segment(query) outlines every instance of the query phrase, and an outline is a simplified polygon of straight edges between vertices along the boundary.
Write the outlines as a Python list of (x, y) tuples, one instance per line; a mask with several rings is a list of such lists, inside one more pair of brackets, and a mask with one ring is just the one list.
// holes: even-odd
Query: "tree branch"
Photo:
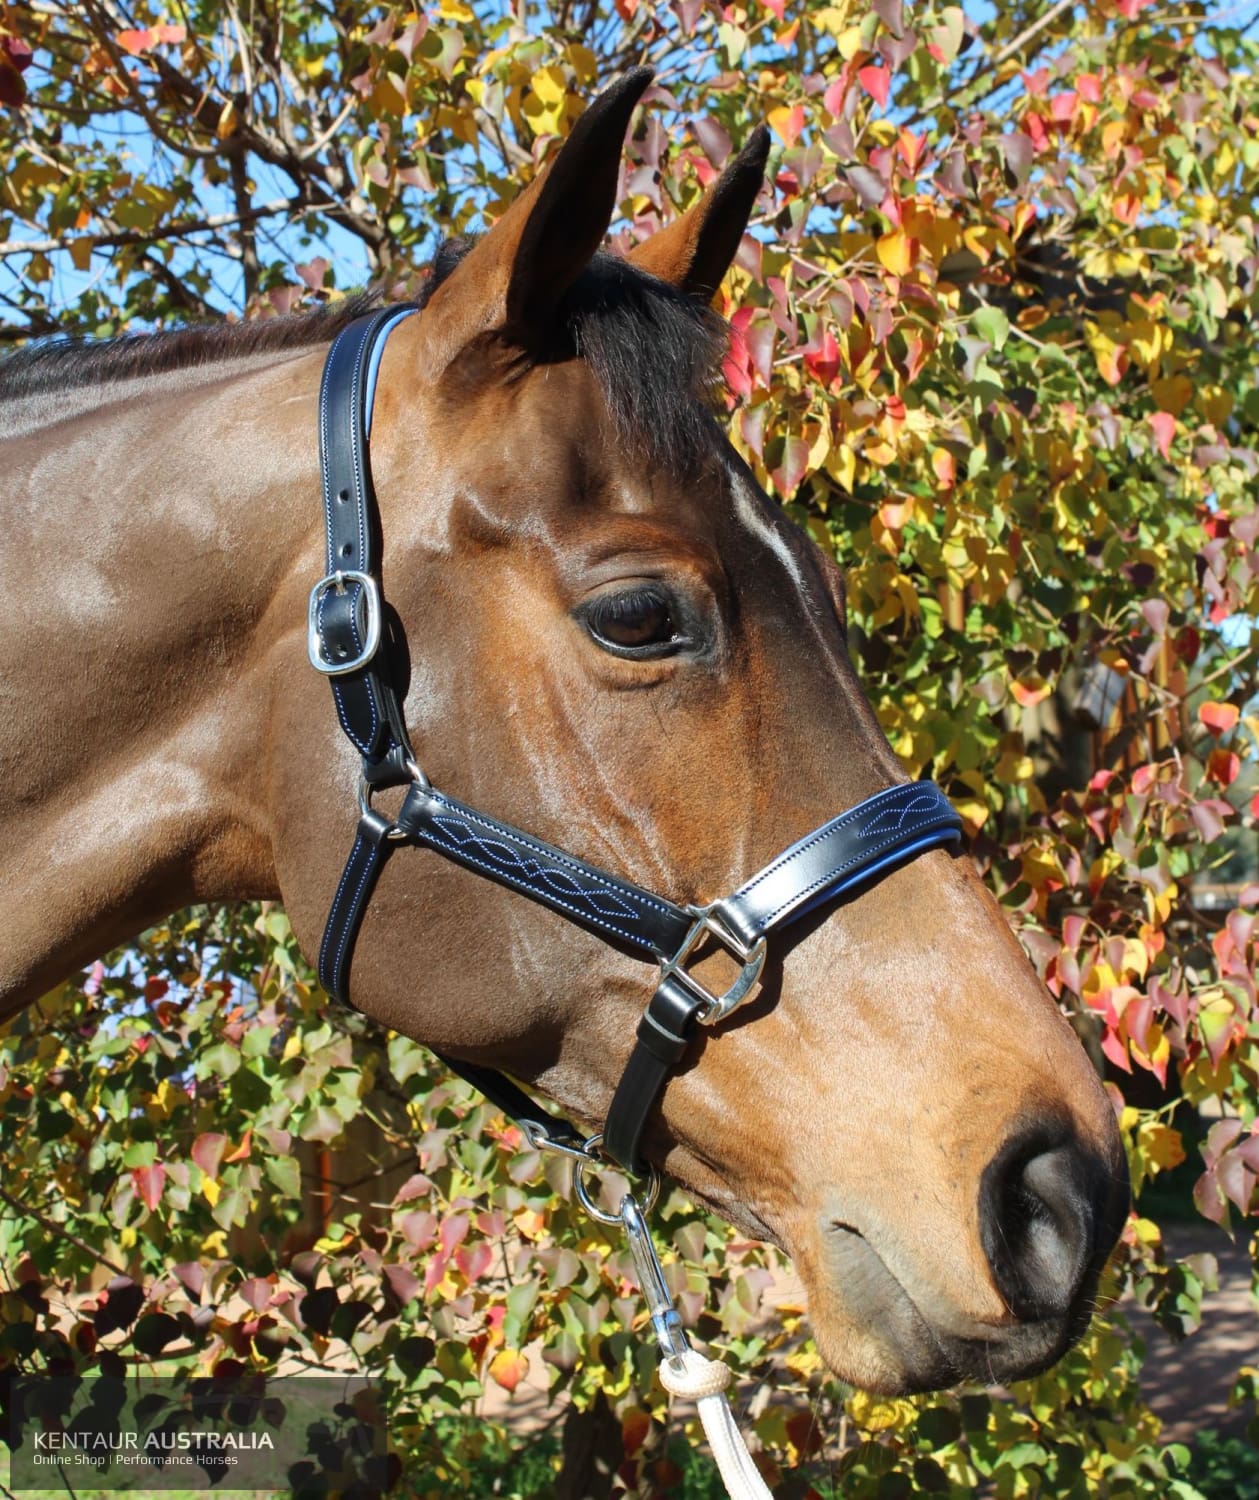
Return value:
[(20, 254), (42, 254), (69, 249), (71, 245), (87, 243), (93, 248), (116, 247), (184, 237), (190, 234), (223, 228), (283, 213), (312, 210), (313, 206), (301, 197), (276, 200), (249, 208), (243, 213), (210, 215), (144, 231), (119, 229), (92, 235), (71, 234), (39, 240), (18, 240), (0, 241), (0, 258)]

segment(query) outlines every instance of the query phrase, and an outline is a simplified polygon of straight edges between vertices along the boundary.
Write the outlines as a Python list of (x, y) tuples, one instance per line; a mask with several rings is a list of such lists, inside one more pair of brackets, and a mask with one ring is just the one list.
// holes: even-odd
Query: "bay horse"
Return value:
[[(622, 142), (647, 76), (636, 72), (601, 94), (551, 161), (483, 238), (439, 255), (422, 312), (398, 325), (382, 355), (370, 441), (388, 594), (411, 644), (406, 724), (434, 782), (538, 835), (677, 900), (708, 900), (825, 818), (906, 779), (856, 681), (848, 655), (842, 573), (762, 492), (712, 415), (722, 330), (710, 308), (762, 185), (768, 138), (760, 130), (693, 207), (622, 260), (600, 249), (614, 210)], [(8, 604), (0, 695), (0, 1014), (10, 1015), (90, 960), (186, 903), (281, 898), (305, 952), (314, 955), (352, 821), (353, 754), (305, 657), (306, 591), (324, 571), (315, 412), (326, 346), (349, 316), (348, 312), (26, 350), (0, 367), (6, 523), (0, 589)], [(787, 1249), (805, 1281), (818, 1345), (841, 1377), (882, 1393), (930, 1389), (962, 1379), (1007, 1380), (1048, 1366), (1080, 1332), (1128, 1203), (1125, 1161), (1113, 1112), (1093, 1069), (966, 855), (937, 848), (808, 917), (772, 953), (758, 998), (693, 1044), (646, 1136), (647, 1156), (743, 1231)], [(630, 1045), (645, 988), (639, 959), (430, 853), (390, 862), (366, 916), (354, 964), (355, 1003), (372, 1018), (459, 1060), (508, 1070), (586, 1121), (601, 1121)]]

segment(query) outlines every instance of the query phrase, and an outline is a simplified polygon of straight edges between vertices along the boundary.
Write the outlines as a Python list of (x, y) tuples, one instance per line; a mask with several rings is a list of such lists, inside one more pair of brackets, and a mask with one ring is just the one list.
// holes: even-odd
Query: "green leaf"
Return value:
[(986, 306), (976, 311), (971, 318), (971, 324), (978, 336), (993, 347), (994, 351), (999, 352), (1003, 349), (1009, 336), (1010, 327), (1007, 315), (1000, 309), (994, 306)]

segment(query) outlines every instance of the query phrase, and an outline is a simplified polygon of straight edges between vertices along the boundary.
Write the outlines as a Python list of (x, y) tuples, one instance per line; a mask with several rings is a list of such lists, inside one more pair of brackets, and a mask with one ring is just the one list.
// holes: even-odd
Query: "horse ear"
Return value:
[(771, 138), (765, 125), (758, 127), (740, 152), (692, 208), (634, 249), (628, 257), (637, 267), (710, 303), (736, 254), (761, 187)]
[(433, 292), (421, 320), (428, 338), (438, 341), (447, 363), (478, 334), (493, 331), (525, 344), (544, 337), (560, 299), (588, 264), (604, 238), (616, 206), (616, 189), (625, 137), (634, 107), (654, 76), (650, 68), (634, 68), (603, 91), (579, 117), (558, 154), (513, 201), (491, 230), (464, 256), (456, 270)]

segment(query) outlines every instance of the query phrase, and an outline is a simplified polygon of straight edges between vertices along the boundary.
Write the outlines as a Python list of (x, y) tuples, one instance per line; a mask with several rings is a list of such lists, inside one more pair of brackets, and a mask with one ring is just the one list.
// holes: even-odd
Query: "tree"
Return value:
[[(853, 649), (886, 731), (910, 772), (934, 774), (967, 817), (975, 852), (1051, 989), (1107, 1064), (1130, 1153), (1138, 1206), (1111, 1272), (1179, 1336), (1195, 1329), (1210, 1267), (1169, 1257), (1150, 1211), (1150, 1184), (1192, 1155), (1197, 1209), (1222, 1225), (1252, 1213), (1259, 1170), (1254, 828), (1256, 544), (1256, 313), (1259, 102), (1252, 14), (1150, 0), (1010, 5), (977, 26), (957, 6), (747, 4), (490, 5), (443, 0), (433, 12), (319, 3), (191, 4), (169, 12), (97, 0), (9, 10), (0, 49), (5, 163), (4, 297), (8, 338), (286, 311), (369, 278), (402, 286), (421, 270), (439, 235), (485, 224), (563, 135), (598, 81), (626, 62), (654, 62), (659, 82), (633, 132), (622, 200), (622, 246), (687, 206), (761, 117), (775, 132), (770, 188), (724, 293), (732, 435), (765, 484), (847, 566)], [(353, 1360), (386, 1379), (414, 1492), (473, 1486), (496, 1440), (463, 1418), (486, 1382), (514, 1389), (532, 1338), (579, 1411), (610, 1401), (625, 1475), (674, 1481), (620, 1249), (573, 1216), (517, 1133), (405, 1042), (325, 1017), (279, 910), (188, 914), (47, 1000), (5, 1039), (4, 1350), (12, 1361), (130, 1357)], [(828, 1383), (793, 1311), (759, 1323), (765, 1253), (730, 1249), (725, 1231), (673, 1195), (661, 1219), (684, 1309), (771, 1389), (755, 1425), (772, 1475), (842, 1447), (845, 1495), (970, 1494), (983, 1478), (1001, 1495), (1190, 1495), (1183, 1452), (1162, 1450), (1137, 1388), (1139, 1353), (1112, 1314), (1052, 1373), (998, 1397), (879, 1402)], [(330, 1147), (369, 1119), (379, 1163), (401, 1173), (389, 1204), (348, 1193), (301, 1245), (302, 1182), (291, 1142)], [(43, 1309), (53, 1285), (83, 1317), (68, 1336)], [(103, 1301), (88, 1279), (102, 1265), (116, 1281)]]

